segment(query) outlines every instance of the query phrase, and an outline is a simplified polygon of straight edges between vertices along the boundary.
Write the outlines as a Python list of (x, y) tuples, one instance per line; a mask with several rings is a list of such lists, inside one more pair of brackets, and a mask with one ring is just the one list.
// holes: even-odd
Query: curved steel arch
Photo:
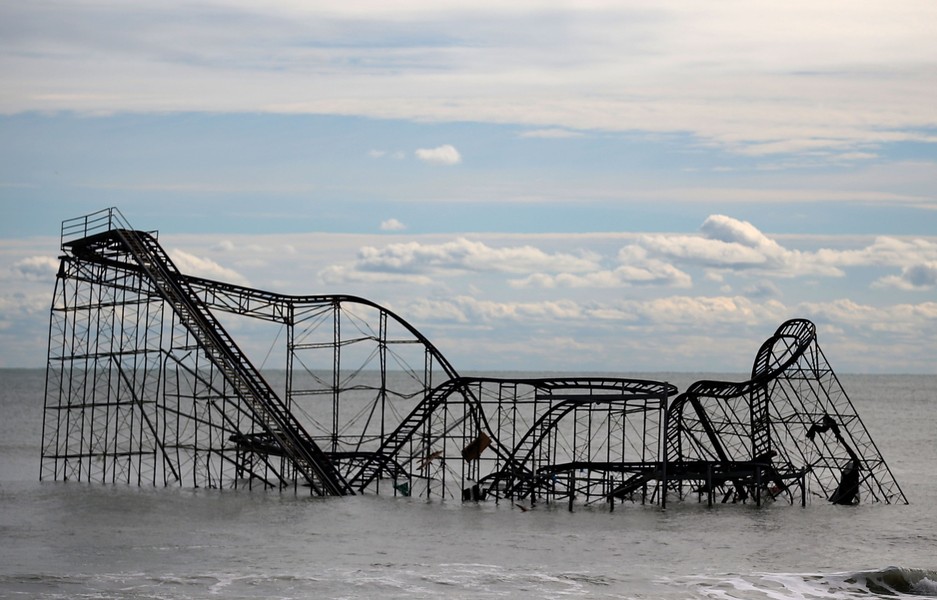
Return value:
[[(817, 343), (815, 325), (806, 319), (792, 319), (782, 324), (760, 347), (753, 362), (752, 377), (744, 382), (697, 381), (673, 402), (666, 412), (664, 469), (671, 488), (683, 497), (683, 481), (701, 482), (709, 477), (701, 487), (711, 493), (714, 487), (722, 487), (727, 497), (732, 494), (741, 499), (765, 493), (773, 497), (798, 482), (804, 495), (811, 484), (813, 493), (835, 502), (853, 464), (863, 472), (853, 490), (869, 499), (887, 503), (907, 501)], [(713, 468), (720, 473), (718, 482), (711, 479)]]
[[(804, 319), (790, 319), (780, 325), (774, 334), (763, 343), (756, 354), (752, 369), (752, 381), (761, 378), (771, 379), (776, 377), (793, 364), (805, 353), (816, 339), (816, 327), (811, 321)], [(782, 344), (784, 345), (782, 353), (776, 353), (776, 348)]]
[(290, 312), (295, 312), (295, 307), (314, 305), (330, 305), (357, 304), (378, 310), (390, 317), (412, 334), (417, 341), (425, 346), (444, 370), (448, 377), (453, 378), (460, 377), (454, 367), (436, 346), (414, 326), (399, 315), (374, 301), (359, 296), (344, 294), (312, 294), (304, 295), (276, 293), (200, 277), (186, 275), (185, 278), (212, 308), (239, 315), (248, 316), (285, 324), (290, 324), (294, 317)]
[[(761, 433), (766, 430), (768, 423), (766, 411), (770, 400), (766, 391), (769, 383), (780, 376), (800, 359), (816, 339), (814, 323), (804, 319), (791, 319), (782, 324), (760, 347), (753, 363), (751, 379), (741, 382), (706, 380), (696, 381), (670, 405), (667, 412), (668, 432), (665, 453), (666, 461), (677, 462), (684, 454), (681, 437), (690, 431), (689, 427), (680, 425), (688, 403), (699, 416), (701, 408), (699, 404), (700, 397), (725, 401), (751, 398), (750, 423), (753, 443), (749, 460), (770, 452), (770, 446), (758, 445)], [(700, 416), (699, 424), (709, 444), (708, 451), (703, 449), (707, 444), (700, 438), (694, 438), (695, 446), (710, 457), (725, 461), (731, 460), (710, 420)], [(782, 347), (782, 352), (776, 352), (777, 347)], [(736, 413), (723, 407), (728, 412)]]

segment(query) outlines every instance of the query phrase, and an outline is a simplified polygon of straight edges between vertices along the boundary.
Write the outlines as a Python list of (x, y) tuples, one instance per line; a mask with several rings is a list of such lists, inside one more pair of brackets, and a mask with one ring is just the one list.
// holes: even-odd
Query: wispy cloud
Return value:
[[(639, 361), (657, 353), (715, 365), (746, 340), (758, 341), (788, 315), (815, 318), (832, 339), (857, 338), (852, 365), (877, 354), (924, 362), (937, 354), (937, 323), (930, 300), (937, 285), (937, 137), (934, 109), (937, 3), (870, 0), (848, 6), (804, 0), (715, 3), (669, 0), (652, 3), (429, 0), (322, 2), (219, 0), (202, 3), (44, 0), (0, 3), (0, 153), (0, 190), (13, 218), (0, 220), (0, 281), (0, 326), (13, 330), (30, 314), (31, 340), (42, 339), (59, 240), (23, 241), (26, 236), (55, 233), (56, 220), (113, 198), (154, 218), (163, 240), (185, 272), (287, 292), (340, 292), (368, 296), (419, 322), (480, 360), (527, 356), (568, 364), (570, 347), (590, 354), (588, 364)], [(22, 353), (4, 342), (0, 353), (15, 358)]]
[(618, 256), (619, 266), (610, 269), (596, 270), (580, 273), (563, 272), (558, 274), (536, 273), (522, 279), (509, 282), (513, 287), (520, 288), (531, 287), (554, 288), (559, 287), (582, 288), (617, 288), (635, 285), (648, 285), (683, 288), (690, 287), (693, 281), (689, 275), (673, 265), (657, 259), (650, 258), (642, 247), (632, 245), (622, 249)]
[(100, 113), (133, 111), (298, 112), (439, 121), (516, 123), (544, 133), (566, 131), (625, 131), (690, 132), (701, 140), (742, 153), (761, 155), (831, 149), (844, 156), (874, 152), (874, 145), (896, 139), (922, 140), (932, 136), (932, 91), (937, 77), (931, 63), (937, 47), (931, 24), (937, 20), (937, 6), (922, 1), (898, 9), (884, 1), (866, 2), (845, 12), (837, 5), (767, 2), (698, 4), (677, 0), (644, 6), (610, 3), (577, 3), (546, 8), (538, 3), (455, 2), (442, 5), (413, 0), (388, 6), (376, 2), (305, 5), (285, 1), (256, 6), (237, 0), (215, 2), (209, 10), (179, 2), (145, 6), (111, 2), (88, 4), (54, 0), (39, 6), (32, 3), (6, 3), (0, 16), (5, 28), (0, 49), (4, 59), (2, 113), (64, 109)]
[[(363, 295), (391, 308), (430, 337), (460, 368), (607, 369), (745, 369), (760, 342), (784, 319), (795, 316), (813, 319), (820, 328), (823, 346), (838, 369), (932, 372), (937, 336), (937, 304), (933, 300), (937, 238), (783, 237), (783, 241), (742, 220), (724, 216), (701, 227), (697, 234), (488, 235), (479, 237), (399, 234), (406, 241), (388, 244), (384, 234), (299, 234), (260, 236), (222, 234), (161, 236), (178, 267), (185, 272), (287, 293), (346, 293)], [(6, 285), (0, 296), (0, 326), (12, 341), (0, 351), (0, 365), (41, 366), (45, 350), (40, 342), (45, 337), (56, 259), (42, 248), (57, 248), (58, 240), (51, 237), (20, 242), (0, 241), (0, 276)], [(791, 278), (802, 277), (815, 281), (831, 277), (799, 266), (811, 261), (864, 277), (843, 288), (836, 285), (803, 285)], [(658, 237), (702, 239), (699, 257), (687, 252), (666, 255), (643, 243)], [(768, 258), (756, 261), (740, 260), (731, 252), (715, 252), (708, 244), (736, 244)]]
[[(776, 298), (782, 294), (775, 281), (797, 278), (844, 278), (851, 269), (895, 269), (893, 273), (882, 276), (869, 283), (876, 287), (909, 290), (927, 290), (934, 286), (937, 261), (937, 242), (926, 239), (902, 239), (882, 236), (865, 245), (853, 248), (821, 247), (809, 250), (789, 248), (748, 222), (723, 215), (712, 215), (703, 222), (699, 234), (660, 234), (636, 236), (635, 241), (619, 248), (616, 255), (606, 255), (580, 247), (564, 251), (551, 251), (530, 244), (497, 246), (464, 237), (441, 243), (411, 241), (359, 248), (356, 261), (327, 267), (322, 274), (330, 282), (374, 280), (391, 281), (397, 278), (414, 284), (427, 285), (439, 282), (439, 277), (456, 278), (469, 273), (502, 276), (503, 283), (516, 290), (604, 289), (645, 287), (687, 289), (698, 287), (694, 280), (694, 272), (707, 282), (725, 287), (741, 281), (744, 295), (753, 298)], [(393, 223), (385, 222), (381, 228), (388, 231)]]
[(525, 131), (520, 134), (520, 137), (525, 138), (558, 139), (563, 139), (581, 137), (585, 136), (582, 132), (574, 131), (568, 129), (556, 128), (550, 128), (546, 129), (537, 129)]
[(398, 150), (396, 151), (390, 152), (386, 150), (374, 149), (368, 150), (368, 156), (375, 159), (390, 158), (390, 159), (399, 160), (406, 158), (406, 153)]
[(638, 326), (650, 330), (658, 326), (663, 333), (677, 326), (692, 325), (702, 331), (713, 327), (736, 325), (769, 326), (790, 310), (781, 303), (773, 300), (757, 301), (741, 296), (698, 296), (679, 295), (663, 298), (644, 300), (579, 301), (573, 300), (513, 301), (495, 301), (466, 296), (458, 296), (448, 300), (415, 300), (407, 304), (407, 312), (425, 321), (450, 320), (490, 324), (505, 320), (525, 322), (536, 321), (539, 326), (545, 323), (572, 325), (581, 329), (590, 323), (596, 327), (605, 327), (614, 321), (632, 327)]
[(169, 253), (172, 260), (183, 273), (199, 276), (242, 285), (249, 285), (248, 279), (233, 269), (223, 266), (211, 259), (197, 256), (180, 249), (170, 249)]
[(353, 273), (380, 273), (387, 277), (399, 274), (411, 280), (413, 276), (421, 276), (417, 281), (428, 283), (431, 279), (423, 276), (432, 274), (454, 276), (471, 272), (516, 273), (527, 273), (545, 270), (553, 272), (560, 271), (585, 272), (596, 268), (597, 255), (586, 253), (575, 254), (546, 252), (533, 246), (492, 247), (482, 242), (459, 238), (450, 242), (438, 244), (425, 244), (416, 241), (392, 244), (382, 247), (366, 246), (359, 250), (357, 259), (352, 265), (334, 266), (326, 271), (331, 281), (338, 281), (342, 276), (351, 277)]
[(12, 271), (27, 280), (53, 282), (59, 267), (59, 261), (51, 256), (30, 256), (18, 261), (12, 265)]

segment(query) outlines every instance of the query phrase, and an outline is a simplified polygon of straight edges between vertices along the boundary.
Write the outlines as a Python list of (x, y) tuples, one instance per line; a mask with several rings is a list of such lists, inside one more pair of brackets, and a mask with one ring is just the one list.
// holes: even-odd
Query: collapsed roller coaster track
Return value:
[[(554, 377), (530, 379), (461, 376), (430, 341), (397, 314), (367, 299), (344, 295), (284, 295), (183, 274), (160, 244), (156, 233), (134, 230), (115, 208), (62, 222), (60, 265), (51, 309), (40, 479), (223, 488), (308, 488), (313, 495), (383, 494), (477, 501), (609, 504), (625, 501), (658, 503), (687, 498), (760, 502), (779, 497), (803, 503), (812, 495), (838, 503), (908, 502), (817, 343), (814, 324), (798, 318), (782, 324), (757, 353), (750, 380), (742, 382), (698, 381), (682, 393), (665, 382), (611, 377)], [(242, 318), (278, 324), (285, 332), (285, 369), (272, 374), (255, 366), (224, 325)]]

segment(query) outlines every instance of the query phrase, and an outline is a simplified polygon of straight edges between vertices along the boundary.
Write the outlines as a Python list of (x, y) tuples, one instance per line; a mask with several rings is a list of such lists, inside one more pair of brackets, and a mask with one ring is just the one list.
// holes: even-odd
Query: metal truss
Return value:
[(743, 382), (698, 381), (672, 402), (667, 412), (665, 466), (668, 489), (681, 498), (691, 492), (707, 494), (711, 503), (717, 493), (723, 500), (786, 496), (793, 502), (796, 489), (804, 503), (808, 492), (836, 503), (851, 504), (860, 502), (908, 503), (904, 495), (817, 342), (815, 326), (807, 320), (795, 319), (783, 323), (758, 351), (750, 379)]
[[(461, 376), (430, 341), (398, 315), (367, 299), (344, 295), (284, 295), (186, 275), (178, 270), (153, 233), (133, 230), (115, 208), (62, 223), (62, 256), (51, 309), (40, 479), (219, 488), (308, 488), (313, 495), (386, 494), (465, 501), (491, 500), (518, 503), (614, 504), (624, 501), (666, 504), (668, 496), (683, 499), (692, 495), (741, 499), (790, 496), (798, 489), (831, 498), (843, 490), (850, 467), (860, 474), (861, 494), (848, 494), (846, 500), (906, 501), (816, 342), (813, 324), (801, 320), (786, 322), (758, 353), (750, 382), (698, 382), (678, 397), (676, 387), (663, 382), (610, 377), (491, 378)], [(276, 340), (282, 368), (261, 371), (228, 332), (244, 321), (273, 323), (286, 334)]]
[(394, 493), (444, 498), (511, 500), (528, 502), (549, 501), (615, 502), (610, 493), (635, 472), (643, 472), (656, 457), (663, 408), (676, 388), (666, 383), (618, 378), (560, 378), (526, 379), (463, 377), (451, 380), (435, 389), (405, 417), (374, 454), (370, 464), (366, 464), (351, 481), (359, 490), (380, 492), (380, 486), (392, 483)]

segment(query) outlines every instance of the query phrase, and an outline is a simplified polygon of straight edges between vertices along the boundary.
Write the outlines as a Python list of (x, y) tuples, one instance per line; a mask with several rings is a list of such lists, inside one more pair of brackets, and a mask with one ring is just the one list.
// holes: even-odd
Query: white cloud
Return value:
[(31, 256), (20, 260), (12, 265), (13, 272), (28, 280), (35, 281), (53, 281), (59, 268), (60, 261), (50, 256)]
[(640, 302), (625, 302), (621, 304), (651, 323), (668, 326), (692, 324), (698, 331), (712, 331), (712, 326), (743, 323), (751, 325), (769, 324), (782, 321), (787, 312), (786, 306), (777, 301), (757, 301), (741, 296), (715, 296), (711, 297), (679, 296), (672, 296)]
[[(921, 351), (932, 361), (933, 353), (925, 349), (934, 344), (934, 340), (937, 335), (937, 302), (925, 302), (918, 304), (900, 303), (882, 306), (862, 303), (849, 299), (842, 299), (824, 303), (804, 302), (798, 306), (806, 316), (817, 321), (832, 323), (844, 328), (849, 326), (848, 335), (868, 335), (875, 337), (885, 333), (895, 333), (921, 340)], [(886, 346), (889, 340), (880, 336), (878, 341)], [(897, 359), (914, 360), (909, 356), (896, 356)]]
[[(40, 315), (47, 318), (52, 300), (52, 289), (46, 290), (34, 288), (27, 292), (0, 293), (0, 320), (11, 324), (11, 327), (18, 327), (22, 324), (18, 322), (33, 315)], [(33, 323), (35, 329), (43, 329), (49, 324), (44, 319)]]
[(898, 267), (908, 267), (913, 265), (937, 262), (937, 242), (922, 238), (906, 239), (884, 236), (880, 236), (875, 239), (873, 243), (863, 248), (842, 250), (820, 249), (817, 253), (817, 259), (823, 262), (845, 266), (855, 266), (872, 265)]
[[(877, 306), (844, 299), (821, 302), (804, 302), (788, 305), (777, 300), (739, 296), (675, 296), (638, 300), (570, 301), (493, 301), (463, 295), (444, 300), (417, 299), (403, 304), (399, 312), (428, 330), (445, 333), (455, 326), (450, 335), (432, 336), (446, 355), (449, 347), (457, 353), (465, 351), (478, 362), (504, 368), (507, 360), (513, 368), (576, 368), (606, 369), (617, 363), (623, 369), (683, 370), (699, 368), (746, 372), (760, 344), (786, 319), (796, 317), (813, 319), (821, 333), (819, 341), (837, 371), (856, 369), (884, 372), (933, 372), (932, 356), (937, 350), (937, 302)], [(578, 340), (578, 344), (566, 344), (566, 339)], [(543, 334), (550, 331), (550, 342)]]
[(450, 300), (437, 300), (422, 298), (408, 303), (406, 307), (407, 319), (413, 322), (420, 322), (424, 323), (434, 321), (445, 321), (463, 324), (469, 322), (469, 318), (466, 313), (459, 305), (461, 303)]
[[(667, 267), (679, 273), (679, 267), (700, 266), (706, 269), (707, 281), (722, 282), (729, 273), (788, 278), (813, 276), (843, 278), (847, 268), (896, 267), (901, 269), (900, 274), (881, 277), (872, 284), (876, 287), (909, 290), (926, 290), (937, 287), (937, 242), (926, 239), (903, 239), (881, 236), (867, 246), (853, 249), (821, 248), (815, 251), (788, 249), (750, 223), (722, 215), (712, 215), (701, 225), (701, 236), (663, 235), (645, 236), (622, 251), (631, 251), (635, 248), (670, 261), (673, 265), (659, 260), (661, 272)], [(778, 295), (779, 291), (774, 284), (764, 281), (754, 287), (746, 288), (745, 294), (753, 297)]]
[(795, 250), (789, 250), (764, 234), (750, 223), (722, 215), (711, 215), (701, 226), (702, 236), (664, 235), (645, 236), (638, 243), (652, 253), (680, 262), (708, 267), (741, 271), (748, 270), (788, 277), (811, 275), (834, 276), (844, 276), (843, 271), (837, 267), (819, 260), (818, 256)]
[[(771, 253), (772, 240), (775, 256), (796, 250), (812, 260), (843, 269), (848, 277), (818, 286), (782, 283), (768, 267), (702, 267), (681, 258), (669, 258), (626, 240), (645, 239), (638, 234), (480, 234), (455, 239), (443, 234), (406, 237), (412, 244), (386, 244), (387, 236), (376, 231), (367, 234), (161, 235), (160, 239), (186, 251), (170, 253), (182, 271), (236, 283), (250, 280), (263, 289), (286, 293), (345, 293), (365, 296), (391, 309), (423, 332), (461, 369), (492, 368), (579, 370), (689, 369), (746, 371), (758, 346), (787, 317), (811, 318), (821, 331), (821, 345), (837, 372), (864, 371), (933, 372), (937, 347), (937, 303), (930, 301), (937, 238), (766, 235), (740, 221), (709, 224), (706, 228), (694, 237)], [(42, 366), (55, 261), (41, 259), (47, 249), (58, 250), (58, 238), (41, 239), (0, 239), (0, 274), (6, 287), (0, 297), (0, 328), (7, 327), (0, 351), (0, 366)], [(574, 288), (572, 277), (623, 277), (617, 270), (624, 266), (639, 267), (654, 275), (669, 267), (693, 276), (693, 288), (675, 288), (631, 283), (625, 294), (615, 287)], [(884, 275), (878, 285), (888, 290), (863, 290), (861, 286)], [(527, 279), (534, 288), (512, 286), (510, 281)], [(240, 337), (235, 340), (249, 347), (266, 345)], [(718, 275), (713, 280), (698, 274), (709, 269)], [(292, 247), (297, 256), (288, 256), (280, 249)], [(371, 248), (375, 254), (355, 254), (362, 248)], [(852, 279), (861, 270), (866, 279)]]
[(437, 244), (426, 244), (415, 241), (391, 244), (382, 247), (366, 246), (359, 250), (357, 259), (351, 269), (357, 272), (379, 272), (387, 274), (409, 274), (448, 273), (452, 275), (469, 272), (524, 273), (543, 271), (560, 271), (583, 272), (595, 269), (599, 257), (593, 254), (583, 253), (576, 255), (565, 253), (548, 253), (532, 246), (492, 247), (478, 241), (472, 241), (466, 238), (459, 238), (453, 241)]
[(401, 222), (395, 218), (391, 218), (381, 222), (380, 227), (381, 231), (401, 231), (406, 229), (406, 225)]
[[(558, 330), (565, 328), (584, 337), (597, 330), (604, 330), (607, 335), (619, 335), (625, 330), (640, 337), (660, 335), (671, 338), (675, 335), (689, 335), (704, 332), (730, 331), (740, 326), (761, 327), (767, 330), (779, 324), (789, 314), (789, 309), (777, 301), (756, 301), (740, 296), (677, 296), (644, 300), (622, 300), (579, 302), (570, 300), (554, 301), (490, 301), (467, 296), (460, 296), (447, 301), (416, 301), (407, 307), (407, 313), (419, 315), (420, 319), (445, 321), (458, 314), (461, 322), (471, 322), (502, 327), (505, 320)], [(761, 340), (752, 340), (754, 345)]]
[(516, 288), (532, 287), (553, 288), (559, 287), (582, 288), (616, 288), (634, 285), (651, 285), (684, 288), (692, 286), (692, 278), (686, 273), (666, 262), (648, 257), (645, 249), (635, 246), (629, 246), (620, 250), (618, 258), (620, 266), (610, 269), (602, 269), (579, 273), (562, 272), (555, 275), (536, 273), (525, 278), (508, 282)]
[(421, 299), (408, 303), (406, 312), (428, 320), (455, 320), (459, 322), (487, 323), (505, 320), (516, 321), (545, 321), (581, 319), (587, 315), (582, 306), (572, 300), (548, 301), (527, 301), (511, 302), (480, 299), (470, 296), (461, 295), (448, 300), (425, 300)]
[(364, 271), (351, 267), (340, 265), (333, 265), (325, 268), (319, 272), (319, 278), (324, 284), (337, 286), (352, 283), (382, 284), (399, 283), (424, 286), (432, 284), (435, 280), (425, 275), (409, 273), (387, 272), (374, 272)]
[(168, 251), (172, 260), (182, 273), (242, 285), (248, 285), (248, 280), (235, 270), (227, 268), (208, 258), (203, 258), (179, 249), (173, 249)]
[(924, 139), (933, 125), (933, 106), (936, 6), (928, 2), (910, 2), (898, 9), (883, 0), (874, 0), (844, 8), (838, 3), (752, 1), (702, 4), (676, 0), (645, 4), (598, 2), (561, 4), (474, 2), (428, 3), (423, 1), (330, 3), (272, 2), (262, 7), (240, 0), (213, 1), (211, 11), (177, 1), (154, 4), (50, 2), (5, 3), (0, 16), (5, 24), (2, 112), (73, 110), (98, 114), (130, 111), (299, 112), (437, 121), (516, 123), (542, 130), (658, 131), (683, 132), (746, 153), (836, 150), (841, 156), (893, 138)]
[[(486, 275), (507, 274), (503, 282), (515, 290), (540, 289), (561, 293), (563, 289), (670, 288), (691, 289), (696, 275), (703, 285), (728, 293), (735, 288), (749, 298), (780, 298), (781, 290), (771, 279), (846, 277), (847, 270), (891, 268), (901, 269), (900, 274), (880, 276), (873, 285), (908, 290), (926, 290), (933, 286), (933, 265), (937, 263), (937, 242), (927, 239), (876, 238), (866, 246), (810, 249), (788, 248), (750, 223), (721, 215), (707, 217), (698, 235), (666, 234), (636, 236), (634, 243), (624, 245), (614, 257), (584, 250), (549, 251), (534, 245), (494, 245), (462, 237), (433, 244), (416, 240), (379, 246), (361, 246), (353, 263), (335, 264), (321, 270), (323, 280), (330, 283), (377, 281), (396, 281), (422, 285), (439, 282), (441, 277), (451, 280), (470, 274)], [(759, 282), (736, 286), (731, 277), (759, 278)], [(393, 218), (381, 225), (383, 230), (398, 226)]]
[(875, 287), (895, 288), (914, 291), (921, 291), (934, 289), (937, 285), (937, 261), (932, 263), (916, 264), (902, 268), (900, 275), (887, 276), (882, 278), (875, 282)]
[(461, 163), (462, 158), (457, 149), (451, 145), (447, 144), (435, 148), (427, 149), (417, 149), (415, 152), (416, 156), (422, 161), (434, 164), (449, 166), (455, 165)]

